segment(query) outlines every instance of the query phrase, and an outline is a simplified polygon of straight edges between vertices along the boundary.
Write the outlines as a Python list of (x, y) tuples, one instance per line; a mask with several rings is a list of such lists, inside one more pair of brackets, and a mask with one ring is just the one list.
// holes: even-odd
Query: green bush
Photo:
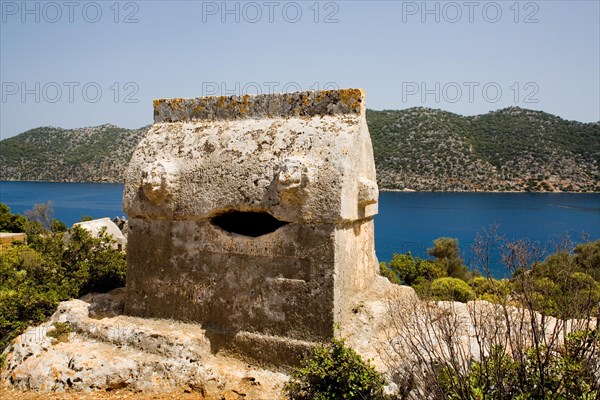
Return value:
[(414, 258), (409, 251), (407, 254), (393, 254), (393, 257), (389, 264), (384, 263), (380, 263), (380, 270), (381, 274), (389, 279), (393, 283), (413, 286), (422, 284), (424, 280), (431, 281), (437, 278), (446, 276), (446, 271), (443, 265), (433, 261)]
[(126, 276), (126, 262), (124, 254), (112, 248), (114, 240), (106, 234), (106, 230), (102, 229), (99, 233), (97, 238), (92, 237), (89, 232), (77, 225), (69, 230), (69, 238), (62, 251), (62, 265), (64, 273), (63, 282), (75, 298), (91, 292), (105, 292), (124, 285)]
[(437, 262), (429, 260), (419, 260), (418, 267), (418, 273), (419, 277), (415, 281), (415, 283), (419, 283), (420, 280), (425, 279), (430, 282), (436, 279), (441, 278), (447, 276), (446, 271), (443, 265)]
[(0, 232), (11, 232), (13, 233), (24, 232), (26, 220), (22, 215), (15, 215), (11, 214), (8, 206), (0, 202)]
[[(527, 240), (507, 241), (493, 228), (478, 238), (474, 246), (475, 264), (489, 275), (491, 256), (499, 249), (503, 264), (512, 275), (510, 279), (496, 280), (489, 277), (471, 277), (468, 287), (464, 281), (451, 277), (442, 277), (430, 282), (424, 279), (412, 284), (416, 291), (443, 300), (466, 301), (476, 297), (498, 303), (493, 307), (474, 307), (469, 310), (470, 323), (466, 324), (456, 318), (455, 312), (431, 302), (420, 302), (411, 308), (403, 307), (394, 312), (397, 345), (395, 349), (402, 360), (415, 358), (409, 367), (400, 363), (392, 374), (402, 395), (408, 394), (414, 398), (426, 397), (432, 400), (475, 400), (600, 399), (600, 335), (598, 329), (600, 310), (600, 283), (596, 278), (600, 272), (600, 241), (584, 243), (576, 246), (566, 239), (555, 253), (543, 259), (544, 248)], [(456, 247), (449, 241), (435, 251), (436, 262), (457, 257)], [(457, 333), (464, 329), (475, 335), (467, 352)], [(573, 328), (582, 330), (569, 334)]]
[(410, 285), (414, 282), (418, 275), (416, 263), (410, 252), (406, 254), (393, 254), (392, 259), (388, 265), (381, 263), (381, 267), (380, 269), (383, 275), (387, 277), (392, 283)]
[(444, 398), (451, 400), (491, 399), (496, 400), (515, 399), (519, 389), (517, 384), (518, 380), (519, 365), (506, 352), (502, 346), (494, 346), (486, 356), (480, 361), (472, 361), (465, 376), (452, 366), (447, 364), (442, 367), (437, 378)]
[(600, 282), (600, 240), (578, 244), (574, 250), (575, 256), (575, 263), (582, 272), (585, 272), (592, 276), (596, 281)]
[(442, 277), (444, 278), (439, 278), (433, 281), (430, 288), (432, 295), (439, 300), (446, 300), (451, 301), (466, 302), (475, 298), (475, 293), (467, 283), (460, 279), (448, 277)]
[(495, 303), (504, 303), (510, 294), (510, 288), (507, 281), (494, 279), (490, 277), (477, 276), (469, 281), (469, 285), (473, 290), (477, 300), (486, 300)]
[(27, 220), (26, 224), (28, 235), (27, 245), (22, 243), (0, 250), (0, 352), (28, 326), (40, 324), (55, 311), (59, 302), (83, 295), (90, 292), (104, 292), (124, 285), (126, 272), (125, 254), (110, 247), (113, 242), (103, 231), (97, 239), (80, 227), (69, 229), (69, 240), (65, 242), (63, 233), (55, 230), (56, 226), (51, 218), (40, 218), (50, 223), (45, 225), (36, 220)]
[(503, 346), (495, 346), (479, 361), (472, 362), (466, 376), (461, 376), (454, 367), (449, 365), (442, 369), (438, 378), (447, 399), (460, 400), (464, 399), (517, 400), (555, 399), (561, 400), (580, 399), (598, 399), (600, 395), (599, 387), (594, 371), (595, 367), (589, 364), (590, 359), (582, 352), (594, 342), (597, 347), (599, 338), (597, 330), (575, 331), (567, 336), (565, 343), (557, 352), (546, 353), (544, 348), (537, 349), (533, 347), (527, 349), (521, 358), (514, 358)]
[(335, 400), (342, 399), (349, 400), (353, 399), (360, 400), (370, 399), (374, 400), (386, 398), (384, 394), (384, 378), (372, 366), (365, 362), (361, 358), (353, 349), (346, 347), (343, 340), (334, 340), (329, 345), (315, 347), (311, 357), (304, 360), (301, 366), (292, 371), (290, 381), (286, 384), (284, 390), (291, 400)]
[(449, 277), (456, 278), (466, 281), (479, 274), (468, 270), (460, 256), (460, 250), (457, 239), (447, 238), (439, 238), (434, 240), (434, 246), (428, 249), (428, 254), (435, 259), (422, 259), (418, 257), (413, 257), (411, 253), (401, 254), (393, 254), (392, 260), (388, 264), (384, 263), (380, 263), (380, 273), (389, 279), (391, 283), (406, 285), (413, 287), (418, 294), (423, 297), (429, 294), (431, 283), (438, 278)]
[(535, 309), (556, 317), (564, 319), (577, 318), (586, 318), (590, 311), (596, 314), (600, 311), (598, 305), (600, 301), (600, 283), (597, 279), (600, 275), (600, 240), (581, 244), (574, 248), (574, 254), (568, 250), (561, 250), (548, 256), (545, 260), (533, 264), (527, 273), (516, 274), (511, 280), (511, 286), (516, 299), (521, 299), (521, 302), (531, 300)]

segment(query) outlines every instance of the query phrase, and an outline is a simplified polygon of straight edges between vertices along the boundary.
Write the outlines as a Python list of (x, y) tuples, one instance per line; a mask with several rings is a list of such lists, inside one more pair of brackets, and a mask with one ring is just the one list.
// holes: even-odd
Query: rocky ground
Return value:
[[(284, 399), (282, 388), (289, 377), (284, 370), (274, 370), (214, 349), (201, 326), (169, 320), (135, 318), (122, 315), (124, 289), (118, 289), (107, 294), (94, 294), (62, 303), (49, 321), (24, 333), (6, 350), (6, 368), (0, 372), (0, 399), (142, 399), (273, 400)], [(479, 356), (473, 321), (478, 318), (478, 335), (494, 334), (503, 340), (507, 326), (501, 322), (508, 312), (513, 330), (531, 325), (526, 314), (514, 307), (503, 308), (485, 301), (462, 303), (444, 302), (432, 303), (419, 301), (412, 288), (392, 284), (385, 278), (379, 276), (369, 290), (356, 296), (351, 318), (339, 327), (338, 335), (389, 379), (388, 390), (398, 389), (392, 381), (402, 384), (397, 378), (418, 361), (414, 349), (437, 349), (438, 356), (447, 353), (445, 339), (448, 329), (452, 328), (451, 340), (456, 351), (470, 360)], [(548, 336), (560, 339), (564, 329), (577, 330), (578, 321), (569, 321), (567, 328), (562, 328), (554, 318), (546, 318), (543, 328)], [(67, 321), (74, 331), (58, 335), (51, 333)], [(422, 398), (423, 392), (416, 390), (414, 399)]]
[[(221, 400), (244, 399), (282, 399), (282, 387), (289, 378), (283, 371), (275, 371), (212, 349), (203, 329), (199, 325), (167, 320), (155, 320), (122, 316), (124, 289), (117, 289), (111, 293), (87, 295), (81, 299), (63, 302), (49, 321), (24, 333), (8, 348), (5, 368), (0, 375), (0, 399), (39, 399), (40, 393), (47, 399), (169, 399), (173, 398)], [(353, 318), (339, 330), (340, 336), (345, 337), (348, 343), (367, 358), (372, 359), (379, 370), (385, 370), (385, 366), (377, 357), (380, 341), (384, 341), (387, 309), (384, 300), (391, 297), (414, 297), (412, 289), (390, 284), (385, 278), (379, 277), (372, 288), (357, 299)], [(73, 330), (55, 338), (46, 334), (67, 321)]]

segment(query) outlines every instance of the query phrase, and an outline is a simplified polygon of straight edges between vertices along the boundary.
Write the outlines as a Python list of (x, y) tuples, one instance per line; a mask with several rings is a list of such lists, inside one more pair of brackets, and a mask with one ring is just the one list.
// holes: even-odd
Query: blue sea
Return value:
[[(458, 193), (380, 192), (379, 214), (375, 219), (375, 239), (377, 256), (380, 261), (389, 261), (394, 253), (404, 253), (410, 251), (413, 255), (425, 258), (433, 240), (439, 237), (451, 237), (459, 239), (463, 257), (468, 265), (471, 258), (470, 248), (477, 233), (496, 223), (507, 239), (528, 239), (548, 247), (568, 234), (574, 240), (580, 240), (585, 234), (590, 241), (600, 239), (600, 194), (540, 193)], [(69, 226), (81, 220), (81, 216), (90, 216), (94, 218), (123, 216), (122, 204), (123, 184), (23, 182), (0, 182), (0, 202), (7, 204), (14, 213), (23, 213), (37, 203), (53, 202), (55, 217)], [(494, 260), (493, 271), (495, 276), (500, 277), (506, 274), (498, 260)]]

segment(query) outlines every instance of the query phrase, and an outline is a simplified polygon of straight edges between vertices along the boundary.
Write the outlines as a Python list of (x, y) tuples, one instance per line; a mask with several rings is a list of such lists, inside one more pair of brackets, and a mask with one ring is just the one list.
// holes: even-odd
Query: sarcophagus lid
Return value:
[(154, 125), (135, 150), (127, 174), (123, 208), (130, 217), (177, 220), (210, 218), (233, 211), (268, 213), (279, 221), (303, 223), (341, 223), (370, 217), (377, 213), (377, 190), (371, 142), (365, 118), (364, 93), (359, 89), (336, 90), (250, 96), (210, 97), (187, 99), (161, 99), (154, 102)]

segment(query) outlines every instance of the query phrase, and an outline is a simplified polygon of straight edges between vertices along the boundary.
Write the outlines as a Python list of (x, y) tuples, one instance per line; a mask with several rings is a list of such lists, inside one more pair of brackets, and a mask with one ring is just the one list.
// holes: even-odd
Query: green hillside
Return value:
[(136, 145), (147, 131), (148, 127), (130, 130), (108, 124), (100, 126), (68, 130), (54, 127), (42, 127), (30, 130), (16, 136), (0, 141), (0, 179), (5, 180), (84, 182), (119, 182), (123, 180), (124, 169), (128, 162)]
[[(465, 117), (445, 111), (422, 108), (413, 108), (404, 110), (367, 111), (367, 119), (373, 142), (379, 185), (383, 189), (430, 191), (527, 191), (600, 191), (600, 124), (568, 121), (547, 113), (517, 108), (508, 108), (482, 115)], [(102, 126), (69, 130), (47, 127), (36, 128), (0, 142), (0, 179), (83, 182), (122, 182), (126, 165), (135, 147), (149, 127), (132, 130), (120, 128), (113, 125)]]
[(446, 191), (510, 190), (560, 191), (600, 191), (600, 124), (567, 121), (547, 113), (516, 108), (509, 108), (478, 116), (466, 117), (443, 111), (421, 108), (414, 108), (400, 111), (367, 111), (367, 118), (373, 141), (379, 183), (383, 188)]

